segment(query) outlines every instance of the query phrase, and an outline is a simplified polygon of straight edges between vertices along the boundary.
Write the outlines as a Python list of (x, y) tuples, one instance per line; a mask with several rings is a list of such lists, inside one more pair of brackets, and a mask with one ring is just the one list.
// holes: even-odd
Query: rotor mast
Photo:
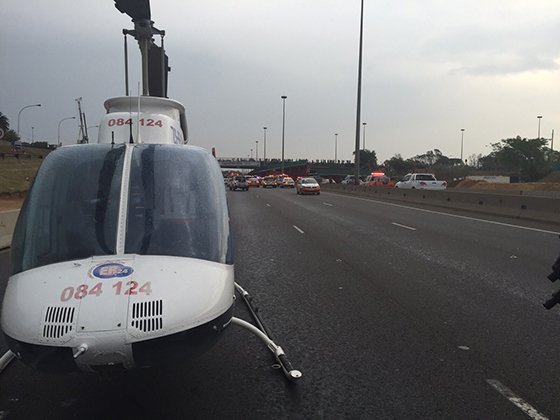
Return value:
[[(142, 95), (147, 96), (152, 96), (167, 97), (167, 74), (170, 69), (167, 65), (167, 59), (163, 44), (163, 38), (166, 31), (157, 29), (151, 19), (150, 5), (149, 0), (115, 0), (115, 6), (121, 13), (125, 13), (132, 18), (134, 25), (134, 30), (123, 29), (123, 34), (133, 36), (138, 42), (141, 53), (142, 67)], [(126, 93), (128, 96), (128, 62), (126, 43), (125, 44), (125, 63)], [(157, 46), (153, 41), (153, 35), (161, 35), (161, 47)]]

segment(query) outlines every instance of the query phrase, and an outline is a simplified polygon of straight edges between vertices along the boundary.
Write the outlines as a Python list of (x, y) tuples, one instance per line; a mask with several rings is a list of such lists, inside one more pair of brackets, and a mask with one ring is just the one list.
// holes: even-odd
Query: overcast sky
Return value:
[[(550, 138), (552, 129), (560, 130), (560, 8), (557, 0), (365, 0), (362, 121), (366, 123), (366, 148), (375, 150), (382, 161), (400, 153), (405, 159), (437, 147), (450, 158), (460, 156), (461, 128), (464, 128), (464, 156), (490, 152), (489, 144), (511, 136), (537, 137), (538, 115), (542, 115), (541, 136)], [(246, 157), (263, 151), (263, 126), (267, 126), (267, 158), (281, 157), (282, 95), (286, 95), (285, 158), (334, 159), (335, 136), (338, 132), (338, 159), (352, 159), (355, 135), (360, 0), (151, 0), (152, 17), (157, 28), (166, 30), (165, 45), (171, 69), (168, 95), (186, 105), (190, 144), (216, 149), (219, 157)], [(17, 129), (18, 110), (27, 105), (41, 102), (42, 107), (30, 108), (21, 113), (20, 130), (22, 137), (37, 140), (57, 141), (59, 120), (78, 114), (75, 99), (82, 96), (88, 126), (95, 126), (104, 112), (103, 103), (106, 98), (124, 95), (123, 28), (133, 28), (130, 18), (115, 9), (113, 0), (3, 0), (0, 15), (0, 111), (9, 117), (12, 129)], [(140, 79), (138, 45), (130, 39), (131, 84), (136, 92)], [(62, 122), (61, 137), (64, 144), (76, 143), (78, 131), (76, 119)], [(97, 128), (90, 127), (90, 137), (97, 137)]]

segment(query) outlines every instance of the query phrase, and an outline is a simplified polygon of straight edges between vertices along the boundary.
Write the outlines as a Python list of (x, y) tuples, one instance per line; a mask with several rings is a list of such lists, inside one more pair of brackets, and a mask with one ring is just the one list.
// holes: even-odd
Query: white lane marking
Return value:
[(494, 379), (486, 379), (486, 382), (490, 385), (496, 390), (503, 396), (519, 408), (526, 414), (531, 418), (537, 420), (548, 420), (548, 418), (543, 415), (537, 410), (528, 403), (521, 398), (514, 394), (509, 388), (504, 385), (499, 381)]
[(429, 213), (469, 220), (493, 224), (538, 232), (557, 235), (560, 235), (560, 232), (546, 230), (517, 225), (477, 218), (465, 216), (458, 215), (442, 212), (431, 210), (424, 209), (402, 205), (375, 200), (357, 197), (352, 196), (344, 194), (330, 193), (337, 195), (351, 198), (352, 199), (370, 202), (373, 202), (379, 204), (396, 207), (403, 208)]
[(268, 207), (270, 207), (272, 206), (268, 203), (266, 203), (267, 208)]
[(299, 232), (299, 233), (304, 234), (304, 231), (300, 229), (300, 228), (295, 225), (293, 225), (293, 228)]
[(392, 222), (392, 226), (393, 225), (403, 228), (408, 229), (414, 231), (418, 230), (415, 228), (404, 225), (394, 222)]
[(323, 202), (322, 204), (326, 206), (331, 206), (331, 207), (334, 205), (329, 203)]

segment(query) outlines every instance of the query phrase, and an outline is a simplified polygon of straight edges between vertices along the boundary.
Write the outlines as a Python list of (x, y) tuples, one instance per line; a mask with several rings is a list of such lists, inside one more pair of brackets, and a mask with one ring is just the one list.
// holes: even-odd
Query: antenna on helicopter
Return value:
[[(125, 53), (125, 73), (126, 95), (129, 96), (128, 81), (128, 52), (126, 38), (127, 35), (132, 35), (138, 42), (140, 48), (142, 59), (142, 95), (149, 96), (167, 97), (167, 85), (169, 68), (167, 55), (165, 54), (163, 38), (166, 31), (155, 28), (151, 19), (150, 5), (149, 0), (115, 0), (115, 7), (122, 13), (124, 13), (131, 17), (135, 26), (134, 30), (123, 29), (123, 33), (125, 37), (124, 51)], [(161, 39), (161, 47), (155, 44), (153, 40), (153, 35), (160, 35)]]
[(82, 97), (80, 97), (75, 99), (77, 103), (80, 123), (80, 137), (77, 142), (81, 144), (85, 144), (89, 143), (87, 128), (86, 117), (84, 112), (82, 112), (81, 105)]

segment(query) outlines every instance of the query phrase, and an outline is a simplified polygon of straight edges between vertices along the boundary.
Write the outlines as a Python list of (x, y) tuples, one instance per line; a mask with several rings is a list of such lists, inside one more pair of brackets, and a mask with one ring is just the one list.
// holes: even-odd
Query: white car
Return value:
[(447, 181), (438, 181), (433, 174), (425, 173), (413, 173), (411, 174), (407, 174), (405, 177), (395, 184), (395, 188), (406, 189), (414, 189), (437, 190), (442, 190), (446, 189), (447, 185)]
[[(341, 182), (341, 184), (348, 185), (354, 185), (355, 183), (355, 179), (354, 175), (347, 175)], [(359, 185), (364, 185), (365, 183), (360, 176), (359, 181)]]
[(296, 194), (313, 194), (320, 195), (320, 186), (315, 179), (311, 177), (301, 178), (297, 180), (296, 185)]

